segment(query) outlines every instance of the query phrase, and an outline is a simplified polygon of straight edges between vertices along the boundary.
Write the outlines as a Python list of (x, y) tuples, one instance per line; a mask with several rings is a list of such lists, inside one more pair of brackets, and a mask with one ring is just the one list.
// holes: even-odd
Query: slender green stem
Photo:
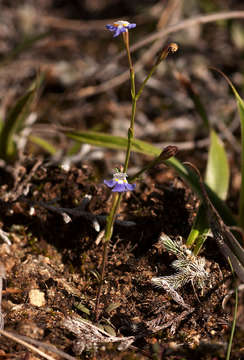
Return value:
[(239, 203), (239, 223), (242, 229), (244, 229), (244, 103), (239, 100), (239, 109), (241, 121), (241, 143), (242, 147), (241, 160), (241, 187)]
[[(123, 172), (127, 172), (129, 161), (131, 150), (132, 145), (132, 141), (134, 137), (134, 126), (136, 110), (137, 102), (140, 97), (145, 86), (148, 81), (151, 77), (155, 71), (158, 65), (157, 63), (153, 66), (149, 73), (144, 80), (137, 93), (137, 95), (135, 91), (135, 78), (134, 69), (132, 64), (129, 59), (130, 66), (130, 70), (131, 88), (132, 104), (131, 121), (130, 126), (128, 130), (128, 140), (127, 149), (124, 168)], [(130, 54), (129, 50), (128, 49), (128, 54)]]
[(228, 259), (235, 282), (235, 304), (233, 318), (232, 326), (231, 331), (230, 337), (227, 350), (226, 356), (226, 360), (229, 360), (230, 358), (231, 351), (233, 340), (235, 330), (236, 326), (237, 313), (238, 307), (238, 288), (236, 282), (235, 276), (234, 274), (234, 270), (231, 262), (230, 259)]
[(130, 155), (131, 151), (132, 141), (134, 137), (134, 125), (136, 109), (137, 102), (141, 95), (149, 79), (150, 79), (160, 63), (167, 58), (168, 54), (172, 51), (173, 52), (177, 51), (178, 47), (176, 44), (170, 44), (162, 50), (156, 62), (153, 66), (141, 85), (136, 95), (135, 90), (135, 81), (134, 70), (130, 55), (128, 33), (124, 33), (124, 41), (126, 45), (126, 49), (127, 51), (130, 68), (131, 87), (132, 103), (132, 107), (131, 122), (130, 127), (128, 131), (128, 140), (126, 156), (124, 168), (124, 172), (127, 172)]
[(229, 360), (230, 358), (231, 351), (233, 340), (235, 330), (236, 326), (236, 322), (238, 306), (238, 289), (239, 288), (235, 287), (235, 305), (234, 310), (233, 321), (232, 325), (230, 338), (229, 340), (227, 352), (226, 356), (226, 360)]
[(152, 168), (158, 164), (162, 162), (159, 158), (160, 157), (156, 157), (155, 159), (150, 162), (144, 167), (133, 176), (128, 178), (129, 182), (130, 182), (134, 181), (139, 178), (142, 174)]
[(178, 150), (176, 146), (172, 146), (170, 145), (165, 148), (162, 151), (156, 158), (151, 161), (144, 167), (133, 176), (128, 178), (129, 182), (135, 181), (138, 178), (145, 172), (159, 164), (165, 161), (170, 158), (176, 154)]
[(173, 53), (177, 51), (178, 49), (178, 45), (174, 43), (170, 43), (165, 47), (163, 48), (158, 57), (158, 58), (153, 66), (150, 71), (148, 75), (147, 75), (139, 89), (138, 94), (137, 92), (136, 99), (138, 100), (146, 84), (153, 74), (161, 62), (166, 59), (169, 54), (169, 53)]
[(104, 281), (106, 265), (107, 261), (109, 245), (113, 232), (113, 227), (116, 216), (120, 203), (122, 197), (122, 193), (114, 193), (113, 200), (113, 202), (111, 210), (106, 220), (106, 226), (104, 238), (104, 247), (102, 260), (101, 271), (100, 281), (97, 293), (96, 300), (95, 309), (95, 313), (96, 321), (98, 320), (99, 312), (99, 306), (101, 293)]
[(158, 65), (157, 62), (151, 69), (150, 71), (144, 80), (140, 87), (136, 96), (136, 100), (138, 100), (141, 95), (142, 91), (143, 91), (146, 84), (151, 77), (155, 71)]
[[(105, 272), (108, 255), (109, 243), (113, 234), (113, 229), (114, 223), (119, 207), (122, 197), (122, 193), (115, 193), (114, 195), (112, 207), (108, 216), (106, 220), (106, 226), (104, 240), (104, 246), (102, 262), (101, 271), (101, 276), (96, 298), (95, 311), (95, 315), (96, 321), (98, 321), (99, 313), (99, 306), (101, 294), (105, 276)], [(132, 105), (131, 120), (130, 128), (128, 130), (128, 139), (127, 148), (124, 167), (124, 171), (126, 174), (128, 167), (131, 150), (132, 140), (134, 137), (134, 124), (136, 109), (135, 84), (135, 77), (134, 70), (131, 58), (129, 46), (129, 37), (128, 32), (123, 33), (123, 37), (125, 45), (127, 52), (130, 70), (131, 86)]]
[(132, 142), (132, 141), (134, 137), (134, 125), (136, 110), (136, 103), (137, 101), (135, 95), (135, 84), (134, 73), (134, 69), (131, 69), (131, 86), (132, 104), (131, 119), (130, 126), (128, 130), (128, 139), (127, 148), (124, 166), (123, 172), (126, 173), (128, 169), (128, 166), (131, 152)]
[(123, 172), (126, 173), (128, 169), (129, 161), (131, 152), (132, 142), (132, 141), (134, 137), (134, 126), (136, 110), (136, 102), (137, 104), (135, 85), (135, 74), (133, 64), (131, 58), (129, 44), (129, 35), (128, 31), (123, 33), (123, 37), (127, 53), (130, 70), (131, 93), (132, 101), (132, 106), (131, 115), (130, 126), (128, 130), (128, 139), (127, 148)]

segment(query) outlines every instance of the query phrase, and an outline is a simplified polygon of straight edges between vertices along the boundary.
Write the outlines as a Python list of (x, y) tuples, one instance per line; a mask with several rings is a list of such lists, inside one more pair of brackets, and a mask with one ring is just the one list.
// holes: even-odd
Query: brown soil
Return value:
[[(211, 279), (212, 287), (205, 290), (203, 294), (194, 291), (191, 285), (184, 286), (180, 292), (186, 303), (194, 307), (194, 311), (181, 320), (180, 316), (184, 309), (170, 298), (165, 291), (154, 288), (150, 281), (152, 277), (171, 273), (170, 264), (174, 258), (167, 253), (157, 242), (161, 231), (173, 237), (180, 236), (187, 237), (197, 203), (194, 197), (179, 179), (167, 168), (159, 168), (154, 171), (153, 178), (148, 175), (138, 186), (135, 192), (125, 194), (122, 205), (121, 222), (116, 226), (110, 248), (106, 279), (102, 294), (99, 323), (108, 331), (121, 336), (133, 336), (137, 338), (132, 347), (118, 353), (116, 344), (110, 344), (93, 349), (87, 349), (81, 358), (112, 359), (140, 359), (157, 356), (169, 359), (187, 358), (220, 359), (224, 357), (230, 333), (232, 306), (224, 312), (222, 302), (232, 278), (227, 266), (212, 240), (208, 241), (202, 255), (206, 257)], [(99, 234), (94, 228), (92, 221), (86, 217), (90, 214), (103, 215), (109, 211), (111, 200), (110, 191), (95, 181), (90, 166), (72, 167), (68, 173), (58, 167), (42, 164), (32, 178), (28, 195), (17, 202), (2, 202), (1, 211), (1, 218), (3, 229), (11, 234), (12, 247), (4, 243), (0, 247), (1, 260), (6, 270), (6, 279), (2, 306), (5, 319), (5, 330), (30, 337), (43, 342), (53, 344), (69, 354), (77, 355), (75, 345), (79, 337), (67, 330), (64, 325), (64, 320), (71, 317), (88, 319), (95, 324), (94, 309), (98, 281), (96, 273), (101, 266), (103, 242), (96, 243)], [(26, 356), (27, 350), (14, 342), (8, 341), (2, 336), (0, 340), (1, 356), (21, 359)], [(232, 359), (239, 359), (241, 355), (240, 344), (241, 333), (240, 327), (235, 336)], [(65, 208), (72, 221), (66, 223), (60, 214), (55, 213), (55, 208)], [(86, 195), (91, 195), (91, 200), (80, 214), (79, 206)], [(168, 327), (160, 331), (152, 330), (163, 323), (169, 323)], [(40, 300), (33, 300), (32, 289), (38, 289), (37, 295)], [(1, 195), (6, 197), (6, 186), (2, 185)], [(104, 221), (97, 217), (103, 230)], [(172, 326), (176, 326), (176, 332), (172, 335)], [(52, 206), (51, 211), (44, 207), (48, 204)], [(76, 208), (79, 210), (75, 215), (71, 212)], [(36, 212), (29, 212), (33, 205)], [(125, 220), (133, 222), (129, 227)], [(29, 163), (25, 169), (31, 169)]]

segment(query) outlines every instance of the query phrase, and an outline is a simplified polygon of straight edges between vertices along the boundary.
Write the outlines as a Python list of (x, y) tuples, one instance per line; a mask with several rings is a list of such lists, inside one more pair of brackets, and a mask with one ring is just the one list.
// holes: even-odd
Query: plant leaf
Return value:
[[(125, 149), (127, 145), (127, 138), (119, 136), (113, 136), (108, 134), (97, 132), (88, 131), (86, 132), (78, 132), (72, 131), (74, 132), (67, 132), (66, 135), (71, 138), (82, 143), (85, 143), (100, 147), (105, 147), (113, 149)], [(161, 152), (161, 150), (148, 143), (137, 139), (133, 139), (132, 144), (132, 151), (133, 151), (153, 156), (158, 156)]]
[(47, 152), (52, 155), (54, 155), (55, 154), (57, 150), (56, 149), (53, 145), (42, 138), (35, 136), (31, 135), (30, 137), (29, 135), (29, 140), (35, 144), (39, 146), (45, 150)]
[(212, 203), (207, 193), (206, 188), (201, 177), (200, 173), (196, 167), (189, 163), (188, 163), (194, 171), (198, 176), (199, 180), (200, 190), (202, 194), (203, 205), (206, 207), (208, 218), (209, 223), (212, 231), (213, 237), (217, 244), (221, 252), (227, 260), (231, 259), (230, 260), (236, 273), (242, 282), (244, 282), (244, 250), (238, 241), (230, 231), (228, 227), (223, 221), (219, 214), (217, 210)]
[[(210, 229), (209, 227), (209, 223), (207, 217), (207, 212), (205, 206), (204, 207), (201, 203), (198, 209), (197, 214), (195, 218), (189, 235), (187, 239), (186, 244), (188, 247), (192, 247), (194, 245), (194, 249), (193, 251), (194, 255), (198, 255), (202, 246), (206, 239), (209, 234)], [(195, 244), (196, 241), (196, 245), (193, 244)]]
[(228, 192), (230, 174), (228, 161), (226, 153), (223, 144), (221, 140), (212, 128), (210, 131), (210, 147), (208, 155), (206, 174), (205, 180), (208, 185), (222, 200), (226, 199)]
[(2, 128), (0, 136), (0, 157), (4, 159), (4, 160), (8, 160), (12, 159), (15, 154), (15, 149), (13, 141), (13, 136), (22, 123), (25, 119), (27, 115), (28, 109), (27, 111), (28, 105), (32, 100), (35, 93), (33, 89), (26, 92), (17, 102), (10, 110), (7, 115), (7, 117)]
[(225, 79), (228, 83), (232, 90), (235, 96), (237, 102), (237, 106), (239, 111), (240, 116), (241, 128), (241, 146), (242, 150), (241, 159), (241, 188), (239, 202), (239, 224), (244, 230), (244, 103), (243, 99), (242, 99), (234, 86), (231, 81), (223, 72), (218, 69), (214, 68), (211, 68), (221, 74)]
[[(222, 144), (222, 141), (211, 127), (207, 112), (204, 105), (201, 100), (201, 98), (191, 82), (187, 77), (180, 73), (176, 73), (177, 77), (183, 87), (194, 104), (196, 111), (202, 120), (205, 127), (210, 130), (210, 148), (208, 154), (208, 158), (206, 176), (206, 182), (211, 189), (223, 200), (225, 200), (227, 196), (229, 181), (229, 165), (227, 159), (226, 153)], [(188, 246), (192, 246), (196, 242), (193, 253), (198, 254), (209, 232), (206, 209), (202, 206), (200, 206), (190, 233), (186, 243)]]
[[(220, 199), (225, 200), (227, 196), (228, 192), (230, 173), (228, 161), (227, 157), (222, 141), (213, 129), (210, 129), (210, 148), (209, 148), (207, 165), (205, 181), (212, 191), (216, 193)], [(193, 225), (190, 233), (187, 239), (186, 245), (191, 246), (195, 243), (194, 250), (194, 254), (197, 255), (209, 234), (209, 225), (206, 207), (201, 204), (199, 208)]]
[(78, 309), (80, 311), (88, 315), (90, 315), (90, 310), (84, 305), (80, 302), (75, 302), (74, 305), (74, 307)]
[(18, 133), (21, 129), (27, 117), (30, 113), (31, 106), (42, 83), (44, 78), (44, 74), (39, 74), (36, 79), (32, 84), (29, 89), (23, 96), (19, 98), (15, 104), (9, 111), (2, 127), (0, 134), (0, 158), (9, 161), (13, 160), (16, 155), (15, 145), (13, 139), (14, 134)]
[[(121, 149), (126, 150), (127, 142), (127, 138), (100, 133), (94, 132), (78, 132), (74, 131), (70, 132), (65, 131), (66, 135), (71, 138), (82, 143), (87, 143), (92, 145), (120, 150)], [(164, 161), (164, 163), (175, 170), (179, 176), (189, 184), (193, 191), (197, 192), (200, 198), (202, 198), (202, 193), (200, 188), (198, 176), (194, 172), (190, 172), (188, 168), (182, 164), (179, 160), (172, 156), (170, 159)], [(236, 222), (227, 206), (223, 202), (208, 186), (207, 189), (210, 198), (224, 220), (228, 225), (236, 225)], [(138, 152), (146, 155), (155, 156), (159, 156), (162, 151), (162, 149), (141, 140), (133, 139), (132, 142), (132, 151)]]

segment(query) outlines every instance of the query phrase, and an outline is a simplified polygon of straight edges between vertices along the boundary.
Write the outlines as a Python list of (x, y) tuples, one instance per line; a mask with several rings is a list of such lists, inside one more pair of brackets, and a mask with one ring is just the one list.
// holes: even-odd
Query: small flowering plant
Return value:
[[(95, 309), (95, 314), (96, 320), (98, 320), (99, 314), (99, 304), (105, 275), (105, 271), (109, 248), (109, 243), (113, 233), (113, 227), (123, 194), (125, 192), (135, 190), (136, 184), (132, 184), (127, 181), (127, 173), (134, 137), (134, 127), (137, 101), (138, 101), (146, 84), (153, 74), (160, 63), (171, 53), (177, 51), (178, 47), (177, 45), (172, 43), (162, 49), (152, 68), (137, 91), (135, 85), (135, 75), (134, 68), (131, 56), (129, 41), (129, 30), (136, 27), (136, 23), (130, 23), (127, 21), (119, 20), (111, 24), (107, 24), (105, 28), (114, 33), (113, 37), (117, 37), (121, 34), (126, 51), (128, 59), (130, 73), (131, 93), (131, 98), (132, 102), (130, 124), (128, 131), (128, 136), (127, 147), (124, 164), (121, 168), (114, 173), (112, 180), (104, 180), (104, 182), (111, 190), (113, 197), (111, 209), (106, 221), (106, 225), (104, 239), (104, 246), (101, 270), (100, 282), (97, 293)], [(163, 151), (158, 158), (152, 161), (149, 165), (138, 172), (133, 178), (134, 179), (141, 175), (144, 171), (162, 161), (162, 159), (168, 158), (175, 155), (168, 151)]]
[(122, 172), (116, 171), (113, 176), (113, 179), (111, 180), (104, 180), (104, 183), (110, 188), (112, 188), (112, 192), (121, 192), (132, 191), (135, 189), (136, 185), (137, 184), (129, 184), (126, 178), (129, 176), (127, 174)]

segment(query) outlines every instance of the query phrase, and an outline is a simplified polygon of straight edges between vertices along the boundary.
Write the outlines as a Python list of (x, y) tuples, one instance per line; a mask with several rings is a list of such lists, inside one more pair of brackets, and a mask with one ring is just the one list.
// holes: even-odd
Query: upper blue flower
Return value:
[(113, 179), (111, 180), (104, 180), (104, 182), (108, 187), (112, 188), (112, 192), (121, 192), (132, 191), (135, 189), (136, 185), (137, 184), (129, 184), (126, 179), (127, 176), (129, 176), (125, 173), (120, 172), (116, 172), (113, 176)]
[(122, 33), (128, 31), (128, 29), (131, 29), (136, 27), (136, 24), (134, 23), (130, 23), (126, 21), (120, 20), (115, 22), (111, 25), (112, 24), (108, 24), (107, 23), (106, 28), (114, 33), (113, 37), (117, 37), (118, 36)]

